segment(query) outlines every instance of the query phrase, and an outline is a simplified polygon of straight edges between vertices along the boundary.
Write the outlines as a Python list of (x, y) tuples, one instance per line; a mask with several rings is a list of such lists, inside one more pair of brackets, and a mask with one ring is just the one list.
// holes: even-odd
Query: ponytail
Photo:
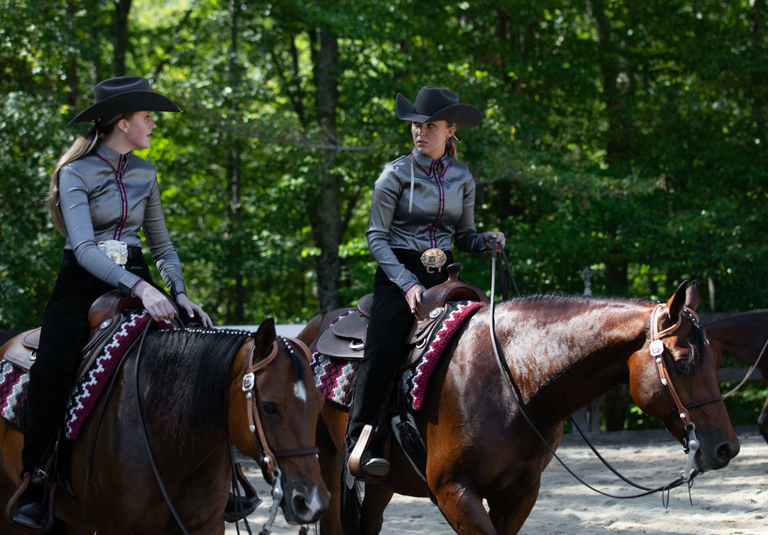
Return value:
[(75, 160), (89, 153), (97, 146), (100, 139), (109, 134), (120, 119), (124, 118), (128, 114), (121, 114), (114, 116), (100, 119), (96, 121), (91, 129), (84, 135), (78, 137), (69, 149), (62, 154), (56, 164), (52, 173), (47, 198), (47, 205), (55, 227), (63, 236), (67, 235), (66, 227), (64, 222), (60, 203), (59, 180), (59, 173), (62, 167)]

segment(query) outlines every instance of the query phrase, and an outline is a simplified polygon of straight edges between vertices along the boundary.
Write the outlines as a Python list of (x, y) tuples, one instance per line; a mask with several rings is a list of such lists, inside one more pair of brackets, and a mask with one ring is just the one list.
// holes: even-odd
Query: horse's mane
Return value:
[(524, 295), (519, 296), (508, 299), (503, 303), (517, 303), (522, 304), (529, 303), (552, 302), (568, 302), (579, 303), (597, 301), (634, 302), (640, 304), (655, 304), (658, 302), (635, 297), (604, 296), (599, 295), (568, 294), (556, 292), (543, 293)]
[[(600, 296), (577, 294), (567, 294), (555, 292), (542, 293), (518, 296), (507, 300), (502, 304), (512, 304), (559, 303), (586, 303), (603, 301), (612, 302), (629, 302), (644, 305), (654, 305), (660, 302), (634, 297)], [(694, 317), (686, 314), (693, 325), (691, 330), (686, 339), (689, 344), (690, 350), (687, 358), (674, 361), (677, 371), (682, 375), (689, 375), (693, 373), (695, 363), (699, 354), (704, 354), (703, 347), (704, 338), (701, 326), (695, 321)]]
[(141, 386), (144, 393), (143, 408), (145, 415), (151, 415), (152, 421), (164, 428), (164, 433), (169, 440), (183, 448), (187, 440), (215, 432), (227, 418), (227, 394), (229, 383), (228, 372), (238, 351), (251, 333), (243, 331), (199, 330), (174, 330), (170, 331), (154, 331), (148, 334), (143, 347), (140, 366), (141, 372)]

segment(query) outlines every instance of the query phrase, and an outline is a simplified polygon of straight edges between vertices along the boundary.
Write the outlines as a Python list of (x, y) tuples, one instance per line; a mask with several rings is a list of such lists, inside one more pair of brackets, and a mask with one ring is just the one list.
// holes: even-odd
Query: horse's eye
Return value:
[(279, 416), (279, 409), (276, 403), (270, 402), (264, 402), (262, 405), (262, 410), (266, 416)]

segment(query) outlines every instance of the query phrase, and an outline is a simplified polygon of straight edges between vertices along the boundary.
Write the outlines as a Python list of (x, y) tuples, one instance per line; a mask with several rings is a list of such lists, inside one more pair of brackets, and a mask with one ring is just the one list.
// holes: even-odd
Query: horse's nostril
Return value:
[(307, 516), (310, 512), (309, 508), (303, 495), (298, 494), (293, 497), (292, 502), (293, 509), (296, 515), (303, 517)]
[(734, 449), (730, 443), (723, 443), (717, 450), (717, 456), (719, 460), (725, 461), (729, 460), (735, 456)]

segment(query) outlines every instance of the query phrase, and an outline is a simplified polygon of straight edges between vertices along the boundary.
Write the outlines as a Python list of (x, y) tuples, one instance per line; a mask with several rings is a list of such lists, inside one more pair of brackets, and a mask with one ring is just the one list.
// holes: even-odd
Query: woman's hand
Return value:
[(213, 327), (210, 317), (205, 313), (201, 307), (190, 300), (186, 294), (181, 293), (176, 296), (176, 301), (178, 305), (186, 310), (190, 318), (195, 318), (195, 312), (200, 319), (200, 322), (204, 327), (211, 328)]
[(169, 320), (176, 316), (177, 313), (171, 301), (161, 292), (146, 281), (141, 281), (134, 290), (133, 294), (141, 299), (143, 307), (151, 314), (152, 318), (155, 322), (159, 322), (163, 320)]
[(506, 241), (504, 233), (498, 231), (493, 232), (485, 232), (483, 235), (483, 239), (488, 249), (492, 249), (492, 240), (496, 238), (497, 247), (497, 251), (500, 251), (505, 245)]
[(421, 284), (415, 284), (409, 288), (405, 295), (406, 300), (410, 308), (411, 313), (415, 314), (417, 305), (421, 304), (421, 299), (424, 288)]

